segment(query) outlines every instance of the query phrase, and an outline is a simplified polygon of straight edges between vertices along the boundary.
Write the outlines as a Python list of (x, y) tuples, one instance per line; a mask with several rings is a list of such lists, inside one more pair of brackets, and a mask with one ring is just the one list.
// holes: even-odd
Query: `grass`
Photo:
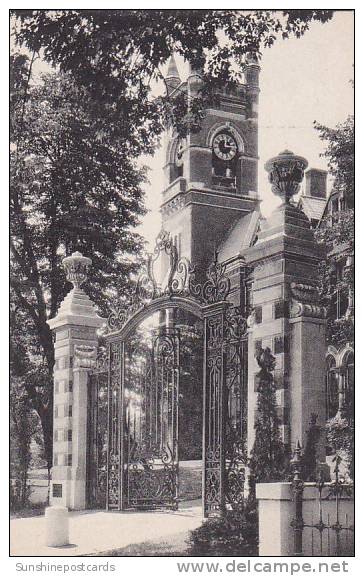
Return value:
[(168, 541), (164, 539), (158, 539), (137, 544), (131, 544), (123, 548), (113, 550), (90, 555), (91, 556), (115, 556), (113, 557), (126, 556), (139, 557), (146, 556), (168, 557), (175, 556), (189, 556), (189, 550), (188, 543), (189, 533), (187, 532), (182, 534), (172, 535), (168, 538)]
[(15, 510), (10, 510), (10, 519), (22, 518), (26, 518), (40, 516), (44, 515), (45, 508), (49, 505), (46, 503), (33, 504), (29, 503), (29, 504), (22, 508)]

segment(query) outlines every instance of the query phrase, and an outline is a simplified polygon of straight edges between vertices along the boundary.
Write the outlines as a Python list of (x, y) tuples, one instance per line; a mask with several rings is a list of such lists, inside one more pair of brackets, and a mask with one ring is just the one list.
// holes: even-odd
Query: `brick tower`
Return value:
[[(181, 255), (188, 258), (196, 267), (198, 273), (203, 274), (213, 257), (214, 249), (218, 247), (238, 220), (256, 209), (259, 204), (257, 188), (259, 67), (256, 61), (251, 56), (244, 67), (245, 83), (237, 86), (232, 92), (220, 91), (220, 106), (207, 109), (199, 132), (189, 135), (184, 139), (179, 138), (175, 132), (171, 131), (166, 135), (166, 162), (164, 167), (165, 183), (161, 208), (163, 228), (172, 235)], [(172, 97), (175, 91), (186, 91), (191, 99), (198, 93), (202, 81), (198, 71), (191, 69), (186, 82), (181, 83), (176, 63), (172, 57), (167, 74), (166, 83)]]

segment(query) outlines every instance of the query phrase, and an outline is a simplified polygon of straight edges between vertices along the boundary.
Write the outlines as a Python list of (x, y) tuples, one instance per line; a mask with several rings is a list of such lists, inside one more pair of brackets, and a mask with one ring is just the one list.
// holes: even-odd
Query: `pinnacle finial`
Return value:
[(168, 89), (173, 91), (175, 89), (181, 84), (181, 81), (178, 70), (173, 53), (170, 58), (166, 77), (165, 78), (165, 82), (167, 86)]
[(169, 60), (168, 68), (167, 72), (166, 79), (175, 78), (179, 80), (179, 82), (181, 81), (177, 65), (175, 59), (173, 52)]
[(88, 274), (88, 270), (92, 263), (91, 259), (84, 256), (78, 251), (72, 253), (72, 255), (67, 257), (62, 260), (62, 265), (66, 273), (66, 277), (68, 281), (72, 283), (74, 288), (79, 289), (86, 279)]

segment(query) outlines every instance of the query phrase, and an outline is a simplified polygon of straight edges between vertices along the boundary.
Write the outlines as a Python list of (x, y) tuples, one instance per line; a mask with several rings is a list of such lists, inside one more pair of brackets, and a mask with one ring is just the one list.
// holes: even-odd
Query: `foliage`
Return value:
[[(316, 239), (326, 247), (326, 257), (320, 264), (319, 272), (321, 301), (328, 309), (327, 341), (338, 346), (354, 340), (354, 328), (352, 315), (343, 314), (337, 319), (336, 296), (339, 291), (344, 301), (350, 297), (353, 309), (354, 289), (354, 137), (354, 116), (348, 116), (347, 120), (333, 129), (315, 123), (315, 127), (320, 133), (320, 138), (328, 143), (324, 156), (328, 159), (330, 172), (334, 178), (333, 193), (338, 192), (345, 200), (345, 209), (326, 216), (321, 223), (316, 232)], [(327, 422), (326, 428), (328, 444), (336, 451), (336, 459), (345, 461), (349, 476), (353, 479), (354, 469), (354, 418), (352, 400), (351, 398), (336, 416)]]
[(355, 136), (354, 129), (354, 117), (350, 114), (344, 123), (339, 124), (334, 128), (330, 128), (322, 125), (315, 121), (314, 125), (315, 129), (319, 131), (321, 140), (327, 142), (327, 147), (323, 155), (328, 161), (329, 170), (335, 181), (334, 186), (335, 190), (344, 193), (347, 199), (349, 208), (353, 208), (354, 204), (354, 193), (355, 189), (354, 176), (354, 140)]
[(249, 461), (250, 473), (256, 482), (272, 482), (284, 480), (286, 473), (287, 459), (279, 428), (280, 422), (277, 413), (276, 388), (271, 372), (274, 368), (275, 360), (268, 349), (260, 351), (262, 357), (264, 353), (268, 358), (269, 362), (265, 363), (257, 356), (261, 369), (256, 376), (258, 381), (257, 392), (257, 404), (255, 424), (255, 438)]
[(180, 333), (180, 359), (179, 412), (181, 423), (188, 421), (188, 426), (180, 425), (179, 430), (179, 456), (180, 460), (193, 460), (202, 458), (202, 395), (203, 367), (203, 346), (202, 331), (197, 325), (178, 324), (178, 328)]
[[(92, 257), (94, 266), (92, 278), (87, 287), (102, 313), (106, 313), (106, 301), (118, 291), (128, 292), (130, 274), (136, 267), (135, 258), (141, 251), (141, 239), (132, 231), (143, 212), (142, 186), (146, 176), (135, 162), (142, 153), (153, 153), (166, 124), (172, 121), (180, 131), (198, 128), (206, 102), (210, 101), (217, 86), (226, 86), (240, 79), (246, 54), (253, 52), (259, 55), (263, 47), (271, 46), (277, 37), (301, 36), (314, 20), (325, 22), (332, 17), (333, 11), (321, 10), (255, 11), (250, 13), (230, 10), (12, 10), (16, 41), (31, 52), (31, 59), (23, 54), (13, 54), (11, 62), (10, 120), (11, 124), (11, 201), (12, 301), (17, 310), (16, 322), (23, 322), (27, 329), (25, 340), (18, 329), (13, 334), (13, 350), (22, 349), (27, 360), (21, 379), (29, 397), (41, 420), (44, 436), (44, 448), (49, 468), (52, 462), (52, 387), (54, 352), (47, 319), (54, 316), (68, 288), (60, 265), (62, 257), (76, 249)], [(166, 83), (161, 68), (173, 51), (190, 61), (195, 69), (204, 69), (202, 89), (192, 101), (182, 92), (170, 97), (169, 91), (157, 98), (151, 94), (156, 82)], [(60, 71), (42, 77), (38, 85), (34, 81), (31, 68), (39, 55)]]
[(354, 480), (354, 444), (355, 440), (354, 429), (354, 418), (345, 413), (342, 415), (339, 414), (327, 422), (326, 426), (327, 436), (327, 441), (330, 446), (332, 446), (336, 454), (335, 458), (339, 458), (343, 460), (347, 470), (350, 479)]
[(309, 428), (306, 432), (306, 441), (302, 457), (302, 477), (304, 481), (311, 482), (315, 482), (317, 479), (317, 447), (321, 434), (321, 427), (317, 425), (317, 414), (311, 414)]
[(353, 341), (354, 335), (353, 319), (344, 316), (345, 310), (341, 317), (337, 318), (337, 305), (336, 301), (338, 291), (343, 302), (348, 301), (349, 295), (353, 302), (354, 296), (354, 213), (352, 208), (335, 213), (332, 217), (326, 217), (316, 231), (316, 240), (325, 246), (326, 250), (325, 258), (319, 263), (319, 287), (321, 303), (326, 307), (328, 313), (326, 338), (328, 343), (338, 345)]
[(345, 396), (345, 400), (342, 407), (335, 416), (326, 423), (326, 429), (327, 443), (333, 450), (337, 464), (343, 463), (349, 477), (354, 480), (354, 464), (355, 442), (355, 431), (354, 398), (352, 394), (353, 390), (347, 390)]
[(258, 517), (256, 501), (249, 501), (242, 512), (227, 512), (225, 516), (221, 518), (213, 518), (209, 519), (198, 528), (194, 530), (190, 533), (189, 544), (190, 542), (189, 555), (194, 556), (254, 556), (258, 555)]
[(16, 10), (11, 11), (16, 18), (16, 37), (19, 44), (36, 53), (42, 51), (43, 58), (64, 71), (71, 72), (78, 84), (86, 89), (103, 116), (107, 116), (108, 120), (131, 153), (151, 152), (163, 128), (163, 121), (170, 117), (171, 98), (169, 92), (157, 99), (152, 97), (152, 90), (156, 83), (166, 84), (161, 68), (173, 52), (179, 54), (195, 68), (204, 71), (204, 88), (191, 103), (185, 93), (179, 92), (173, 110), (174, 123), (182, 130), (186, 129), (186, 122), (193, 125), (198, 121), (206, 101), (211, 99), (216, 86), (226, 86), (240, 79), (246, 54), (252, 52), (260, 55), (262, 48), (272, 46), (278, 37), (303, 36), (312, 21), (326, 22), (333, 16), (333, 10), (288, 10), (280, 12), (265, 10), (250, 11), (232, 10), (42, 10)]
[(12, 57), (11, 98), (11, 189), (10, 205), (11, 225), (11, 297), (14, 310), (12, 340), (13, 360), (12, 367), (17, 370), (29, 397), (33, 408), (38, 412), (43, 427), (45, 452), (49, 468), (52, 461), (52, 388), (54, 357), (52, 338), (47, 322), (48, 318), (54, 317), (61, 302), (69, 289), (61, 265), (62, 257), (77, 249), (92, 257), (94, 268), (87, 289), (103, 314), (107, 314), (107, 301), (120, 290), (127, 292), (130, 285), (129, 276), (138, 266), (136, 257), (142, 249), (142, 240), (133, 230), (144, 211), (142, 185), (145, 180), (145, 172), (137, 167), (134, 158), (126, 151), (100, 113), (96, 111), (83, 88), (77, 87), (70, 75), (57, 73), (44, 75), (39, 83), (33, 83), (31, 75), (31, 60), (15, 53)]
[(10, 400), (10, 476), (11, 480), (10, 489), (10, 505), (12, 510), (24, 507), (28, 502), (30, 491), (28, 484), (28, 475), (31, 462), (31, 442), (38, 430), (39, 421), (37, 416), (31, 408), (29, 398), (25, 392), (19, 378), (14, 378), (11, 383)]
[(44, 516), (45, 509), (48, 505), (45, 503), (30, 503), (25, 506), (26, 507), (13, 509), (11, 511), (11, 519), (16, 518), (28, 518), (38, 516)]
[(345, 302), (350, 296), (352, 303), (354, 298), (354, 117), (350, 115), (345, 122), (338, 125), (333, 129), (315, 123), (315, 127), (320, 133), (320, 138), (328, 143), (324, 156), (328, 159), (330, 172), (334, 178), (333, 193), (339, 192), (345, 200), (345, 209), (326, 216), (320, 224), (315, 233), (317, 241), (325, 246), (326, 254), (319, 267), (320, 289), (321, 302), (328, 309), (327, 342), (339, 345), (353, 341), (354, 335), (353, 319), (342, 314), (337, 320), (336, 300), (338, 291)]
[[(203, 364), (202, 333), (201, 328), (197, 325), (187, 324), (190, 318), (184, 313), (183, 318), (184, 323), (176, 321), (179, 334), (179, 347), (180, 361), (178, 409), (180, 426), (178, 432), (179, 444), (178, 455), (180, 460), (202, 459), (202, 417), (202, 376)], [(135, 391), (140, 389), (140, 383), (143, 379), (145, 369), (151, 356), (154, 336), (156, 332), (157, 322), (153, 327), (141, 326), (129, 336), (127, 344), (128, 359), (127, 368), (127, 374), (128, 386)], [(188, 420), (188, 427), (182, 424)], [(154, 317), (155, 322), (158, 318)]]

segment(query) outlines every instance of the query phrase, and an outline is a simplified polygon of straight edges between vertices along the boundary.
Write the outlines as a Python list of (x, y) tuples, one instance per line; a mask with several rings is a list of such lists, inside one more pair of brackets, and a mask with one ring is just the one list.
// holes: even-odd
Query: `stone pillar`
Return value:
[(55, 338), (53, 449), (53, 462), (50, 501), (52, 505), (64, 506), (74, 509), (85, 509), (85, 503), (87, 434), (87, 373), (93, 366), (98, 344), (97, 330), (105, 321), (97, 315), (93, 304), (81, 287), (87, 276), (87, 271), (91, 264), (91, 260), (82, 256), (78, 251), (62, 261), (66, 271), (67, 279), (73, 284), (73, 288), (63, 301), (56, 317), (48, 321)]
[[(303, 212), (290, 202), (291, 196), (297, 192), (307, 164), (306, 160), (286, 150), (266, 164), (273, 192), (281, 197), (283, 202), (262, 225), (256, 244), (245, 252), (245, 260), (253, 269), (253, 281), (252, 294), (254, 311), (250, 320), (249, 337), (248, 426), (248, 451), (252, 448), (254, 441), (254, 427), (256, 403), (256, 375), (259, 369), (254, 356), (255, 347), (269, 347), (276, 359), (274, 378), (277, 389), (277, 402), (283, 442), (292, 450), (297, 440), (305, 444), (311, 413), (318, 414), (317, 424), (324, 425), (325, 418), (325, 310), (318, 305), (317, 278), (317, 265), (322, 255), (320, 248), (315, 241), (309, 221)], [(320, 457), (324, 457), (322, 444)]]

